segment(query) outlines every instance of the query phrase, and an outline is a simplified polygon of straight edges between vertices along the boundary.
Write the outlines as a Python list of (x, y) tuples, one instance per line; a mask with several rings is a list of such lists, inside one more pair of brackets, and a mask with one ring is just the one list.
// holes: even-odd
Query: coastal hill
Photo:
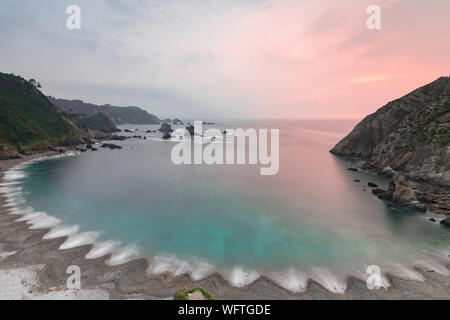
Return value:
[(74, 145), (80, 142), (83, 137), (87, 137), (88, 134), (86, 129), (77, 125), (75, 120), (70, 117), (65, 115), (59, 110), (51, 104), (47, 97), (38, 90), (39, 85), (33, 80), (28, 81), (18, 76), (10, 74), (0, 73), (0, 159), (16, 158), (20, 156), (19, 153), (26, 149), (45, 150), (54, 146)]
[(450, 215), (450, 77), (442, 77), (431, 83), (420, 88), (401, 98), (391, 102), (374, 113), (368, 116), (357, 125), (350, 134), (341, 141), (330, 151), (334, 154), (345, 156), (358, 157), (365, 160), (365, 167), (375, 169), (381, 174), (387, 174), (393, 177), (388, 191), (377, 190), (381, 198), (417, 210), (433, 212)]
[(115, 124), (103, 113), (100, 112), (90, 116), (84, 118), (78, 119), (79, 123), (87, 127), (88, 129), (101, 132), (104, 133), (108, 133), (121, 132), (121, 130), (117, 128)]
[(159, 124), (160, 122), (159, 118), (137, 107), (118, 107), (107, 104), (101, 106), (89, 103), (86, 103), (80, 100), (73, 100), (57, 99), (49, 96), (49, 99), (56, 107), (69, 114), (76, 114), (88, 117), (98, 113), (104, 113), (115, 125), (128, 124), (136, 124), (140, 125), (153, 124)]

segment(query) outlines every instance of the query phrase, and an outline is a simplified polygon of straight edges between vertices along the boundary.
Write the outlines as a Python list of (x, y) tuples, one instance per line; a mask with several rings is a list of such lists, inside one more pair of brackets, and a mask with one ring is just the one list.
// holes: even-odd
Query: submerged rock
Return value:
[(372, 182), (369, 182), (368, 185), (370, 188), (378, 188), (378, 185)]
[(354, 172), (358, 172), (359, 170), (356, 168), (349, 168), (346, 170)]
[(441, 221), (440, 224), (444, 225), (445, 226), (450, 228), (450, 217), (448, 218), (447, 218)]
[(112, 150), (118, 149), (118, 150), (122, 149), (122, 147), (114, 144), (109, 144), (105, 143), (107, 144), (102, 144), (101, 148), (108, 148)]
[(113, 141), (123, 141), (128, 139), (130, 138), (125, 136), (111, 135), (113, 136), (108, 136), (108, 140)]
[(168, 133), (165, 133), (162, 138), (165, 140), (169, 140), (173, 137)]
[(372, 193), (377, 196), (384, 194), (386, 191), (382, 189), (378, 188), (374, 189), (373, 188)]

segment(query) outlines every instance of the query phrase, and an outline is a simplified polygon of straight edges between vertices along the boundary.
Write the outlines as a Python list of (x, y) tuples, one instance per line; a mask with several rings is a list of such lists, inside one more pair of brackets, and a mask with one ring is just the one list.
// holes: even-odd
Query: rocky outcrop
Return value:
[(393, 177), (392, 183), (383, 198), (417, 210), (427, 210), (450, 215), (450, 77), (442, 77), (437, 80), (399, 99), (389, 103), (359, 123), (350, 134), (341, 141), (330, 151), (335, 155), (358, 157), (365, 160), (365, 167), (375, 169), (378, 173)]
[(195, 135), (195, 127), (192, 125), (188, 125), (186, 128), (186, 129), (189, 133), (191, 137)]
[(172, 133), (174, 131), (168, 123), (163, 123), (160, 128), (159, 131), (163, 133)]
[(117, 150), (115, 149), (119, 150), (123, 148), (122, 147), (114, 144), (105, 143), (101, 145), (101, 148), (108, 148), (112, 150)]
[(381, 199), (393, 202), (410, 209), (418, 211), (425, 211), (425, 206), (417, 200), (416, 195), (414, 191), (411, 187), (408, 182), (405, 178), (404, 174), (398, 173), (393, 178), (389, 186), (389, 189), (385, 192), (378, 192), (378, 195)]
[(443, 220), (439, 223), (441, 224), (449, 228), (450, 228), (450, 218), (447, 218)]
[(171, 134), (167, 133), (164, 133), (163, 137), (161, 138), (165, 140), (170, 140), (172, 138)]
[(7, 148), (4, 146), (0, 145), (0, 160), (5, 160), (22, 158), (22, 155), (15, 151), (12, 151)]

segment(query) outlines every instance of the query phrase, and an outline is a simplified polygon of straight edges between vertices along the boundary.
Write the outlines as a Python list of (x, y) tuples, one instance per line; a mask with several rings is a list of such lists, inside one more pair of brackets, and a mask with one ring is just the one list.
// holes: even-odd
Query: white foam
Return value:
[(194, 269), (190, 271), (190, 276), (193, 281), (197, 281), (202, 280), (209, 276), (213, 271), (214, 270), (214, 266), (206, 262), (202, 261), (197, 261), (195, 265), (194, 264)]
[(76, 225), (68, 226), (65, 225), (61, 226), (57, 226), (51, 229), (51, 230), (42, 238), (47, 240), (49, 239), (53, 239), (70, 236), (75, 234), (79, 232), (79, 227)]
[(25, 199), (24, 199), (21, 197), (12, 197), (6, 200), (5, 199), (5, 204), (3, 204), (3, 207), (9, 208), (13, 207), (17, 207), (26, 203)]
[(108, 265), (115, 266), (123, 264), (141, 257), (140, 253), (137, 247), (132, 246), (128, 246), (120, 249), (114, 252), (112, 255), (106, 262)]
[(32, 212), (24, 215), (16, 220), (16, 221), (21, 222), (26, 222), (26, 223), (31, 225), (28, 229), (34, 230), (51, 228), (57, 225), (62, 221), (54, 217), (48, 215), (44, 212)]
[(229, 273), (226, 278), (232, 286), (239, 287), (243, 287), (248, 285), (252, 283), (257, 280), (260, 276), (260, 275), (257, 271), (247, 270), (241, 267), (234, 267)]
[(425, 279), (422, 274), (421, 274), (412, 268), (403, 265), (397, 264), (396, 264), (387, 268), (388, 272), (394, 276), (404, 280), (408, 280), (421, 282), (425, 282)]
[(422, 260), (415, 263), (416, 266), (421, 268), (425, 270), (424, 271), (428, 272), (432, 271), (445, 276), (449, 276), (450, 274), (449, 270), (442, 264), (436, 261), (432, 260)]
[(293, 269), (290, 269), (284, 272), (275, 272), (269, 273), (268, 277), (276, 283), (282, 287), (294, 293), (297, 293), (306, 291), (307, 287), (308, 278), (306, 274), (300, 271), (297, 271)]
[(27, 222), (32, 220), (41, 219), (47, 217), (47, 215), (45, 212), (41, 212), (38, 211), (34, 212), (28, 213), (17, 219), (16, 220), (16, 221), (21, 222)]
[[(4, 201), (8, 204), (15, 203), (16, 205), (15, 207), (21, 207), (26, 204), (26, 202), (24, 198), (20, 197), (15, 197), (10, 199), (9, 199), (6, 201)], [(13, 208), (14, 207), (9, 207), (9, 208)]]
[(44, 229), (48, 229), (56, 226), (60, 224), (61, 220), (51, 216), (49, 216), (42, 218), (29, 221), (29, 224), (31, 224), (31, 228), (30, 226), (29, 229), (34, 230)]
[(313, 268), (311, 272), (311, 278), (325, 288), (331, 292), (341, 294), (345, 293), (347, 287), (347, 283), (346, 279), (342, 279), (335, 275), (331, 273), (328, 269), (322, 268)]
[(6, 258), (15, 254), (16, 253), (18, 252), (14, 251), (12, 252), (0, 252), (0, 261)]
[(10, 202), (12, 203), (7, 203), (2, 205), (3, 207), (8, 208), (16, 207), (21, 204), (22, 204), (24, 203), (20, 203)]
[(3, 179), (6, 181), (14, 181), (22, 179), (27, 176), (26, 175), (24, 172), (17, 170), (8, 170), (10, 171), (6, 171)]
[(186, 260), (181, 260), (176, 257), (172, 255), (165, 254), (154, 257), (150, 263), (147, 272), (150, 274), (158, 274), (169, 273), (175, 276), (179, 276), (185, 274), (189, 274), (192, 280), (197, 281), (204, 279), (213, 272), (214, 266), (204, 261), (198, 260), (194, 260), (189, 262)]
[(104, 242), (96, 243), (86, 256), (85, 258), (89, 260), (92, 259), (97, 259), (102, 257), (113, 252), (121, 245), (121, 242), (115, 241), (106, 241)]
[(97, 232), (83, 232), (85, 233), (80, 233), (69, 236), (69, 238), (58, 248), (61, 250), (65, 250), (70, 249), (81, 246), (92, 244), (95, 242), (99, 235), (99, 233)]
[(0, 187), (6, 187), (20, 184), (20, 182), (18, 181), (13, 181), (9, 182), (6, 182), (0, 183)]
[(169, 273), (174, 274), (179, 272), (175, 271), (179, 268), (180, 262), (177, 258), (171, 255), (161, 255), (153, 258), (147, 270), (148, 274), (156, 274), (156, 275), (165, 273)]
[(7, 199), (4, 201), (8, 203), (15, 200), (24, 199), (21, 195), (22, 193), (19, 191), (15, 192), (14, 192), (6, 194), (3, 196)]
[(30, 207), (22, 208), (23, 207), (19, 207), (17, 208), (12, 208), (8, 210), (9, 214), (14, 215), (25, 215), (34, 212), (34, 209)]
[(21, 187), (1, 187), (0, 189), (0, 193), (7, 194), (11, 194), (16, 192), (20, 192), (21, 191)]

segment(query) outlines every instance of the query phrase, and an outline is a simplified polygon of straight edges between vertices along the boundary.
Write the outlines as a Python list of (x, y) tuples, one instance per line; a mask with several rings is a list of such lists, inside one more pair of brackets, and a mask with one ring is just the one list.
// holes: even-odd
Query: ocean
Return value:
[(93, 243), (87, 259), (95, 259), (111, 253), (108, 264), (117, 265), (139, 257), (148, 257), (150, 274), (168, 273), (175, 276), (188, 274), (196, 281), (218, 272), (234, 286), (246, 286), (261, 276), (266, 276), (293, 292), (305, 291), (308, 279), (312, 278), (333, 292), (345, 292), (347, 275), (367, 279), (367, 266), (378, 265), (383, 273), (388, 272), (407, 279), (422, 281), (422, 277), (412, 266), (431, 267), (440, 272), (448, 272), (442, 264), (449, 259), (450, 231), (436, 223), (427, 222), (431, 215), (410, 211), (380, 200), (371, 193), (368, 182), (374, 182), (384, 189), (389, 185), (387, 179), (365, 171), (352, 172), (346, 169), (359, 165), (357, 160), (339, 158), (329, 153), (330, 149), (354, 127), (356, 120), (224, 120), (210, 126), (221, 130), (237, 128), (271, 128), (280, 130), (280, 158), (278, 175), (262, 176), (258, 165), (174, 165), (171, 160), (171, 152), (177, 141), (163, 141), (158, 133), (146, 133), (160, 126), (123, 125), (121, 129), (139, 129), (127, 135), (143, 135), (148, 139), (132, 139), (113, 143), (123, 146), (122, 150), (103, 149), (36, 160), (19, 166), (6, 173), (6, 182), (0, 189), (8, 195), (13, 213), (20, 214), (18, 218), (29, 222), (31, 228), (50, 228), (47, 238), (69, 236), (60, 250)]

